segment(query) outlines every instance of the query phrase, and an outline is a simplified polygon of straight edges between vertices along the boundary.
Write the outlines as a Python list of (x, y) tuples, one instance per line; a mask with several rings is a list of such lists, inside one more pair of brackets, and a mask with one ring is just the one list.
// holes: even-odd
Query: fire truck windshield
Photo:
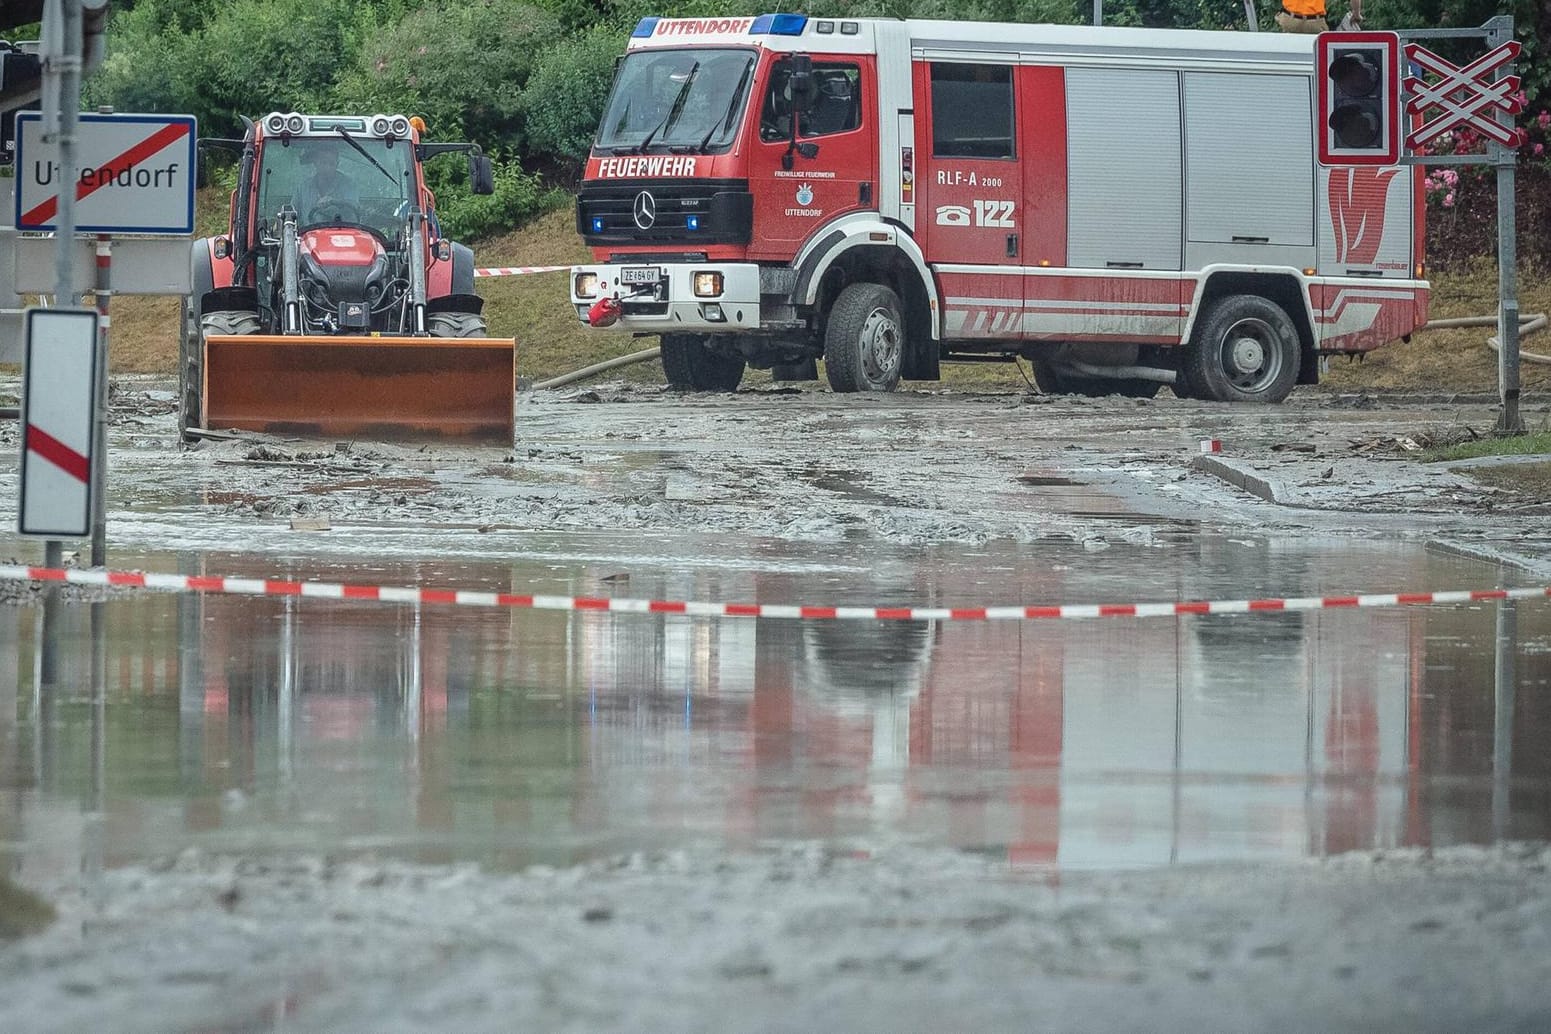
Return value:
[(726, 149), (733, 143), (750, 88), (755, 56), (750, 50), (639, 50), (626, 56), (608, 103), (596, 143), (597, 150), (613, 154), (644, 153), (651, 151), (703, 153)]

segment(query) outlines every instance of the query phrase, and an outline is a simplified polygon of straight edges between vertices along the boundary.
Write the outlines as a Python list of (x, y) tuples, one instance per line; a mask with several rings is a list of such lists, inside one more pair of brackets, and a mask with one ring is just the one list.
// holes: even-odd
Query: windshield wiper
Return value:
[(699, 71), (700, 64), (697, 60), (692, 66), (683, 85), (674, 100), (662, 122), (652, 129), (637, 146), (637, 153), (644, 153), (652, 140), (657, 134), (665, 129), (675, 121), (681, 114), (690, 89)]
[(343, 127), (336, 126), (335, 130), (340, 135), (358, 152), (380, 171), (397, 187), (398, 183), (396, 178), (352, 137)]
[(729, 131), (742, 97), (743, 91), (747, 83), (754, 63), (750, 60), (745, 66), (738, 82), (733, 91), (725, 117), (721, 122), (713, 124), (711, 128), (702, 139), (697, 150), (701, 153), (706, 153), (711, 138), (719, 133), (724, 134)]

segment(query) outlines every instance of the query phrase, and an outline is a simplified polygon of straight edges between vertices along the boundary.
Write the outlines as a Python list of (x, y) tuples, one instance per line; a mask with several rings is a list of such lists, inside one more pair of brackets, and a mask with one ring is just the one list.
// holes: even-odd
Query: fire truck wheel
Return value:
[(427, 315), (427, 329), (432, 336), (455, 338), (469, 338), (484, 337), (488, 335), (487, 323), (482, 314), (463, 312), (438, 312)]
[(848, 286), (840, 293), (830, 314), (826, 331), (824, 357), (827, 378), (832, 390), (838, 393), (861, 391), (893, 391), (900, 381), (905, 343), (905, 335), (899, 299), (890, 288), (875, 284), (857, 283)]
[(1192, 392), (1204, 398), (1227, 402), (1246, 401), (1274, 403), (1283, 401), (1295, 386), (1299, 371), (1299, 338), (1291, 319), (1280, 306), (1266, 298), (1252, 295), (1233, 295), (1218, 300), (1196, 332), (1186, 357), (1187, 380)]
[(259, 334), (262, 330), (258, 314), (250, 310), (222, 310), (199, 314), (186, 298), (183, 304), (183, 321), (180, 333), (180, 365), (179, 420), (180, 433), (187, 437), (187, 429), (200, 426), (203, 377), (201, 367), (203, 354), (202, 341), (206, 335), (236, 335)]
[(669, 387), (678, 390), (728, 392), (735, 391), (742, 379), (746, 364), (743, 358), (724, 355), (709, 348), (702, 336), (683, 334), (661, 335), (660, 341), (662, 365)]

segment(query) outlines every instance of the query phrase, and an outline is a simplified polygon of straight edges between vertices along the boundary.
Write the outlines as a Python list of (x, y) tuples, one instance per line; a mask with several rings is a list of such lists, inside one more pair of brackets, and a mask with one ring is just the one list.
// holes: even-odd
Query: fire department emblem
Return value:
[(795, 195), (796, 202), (800, 206), (806, 207), (812, 204), (814, 196), (813, 190), (811, 184), (807, 183), (801, 183), (798, 188)]

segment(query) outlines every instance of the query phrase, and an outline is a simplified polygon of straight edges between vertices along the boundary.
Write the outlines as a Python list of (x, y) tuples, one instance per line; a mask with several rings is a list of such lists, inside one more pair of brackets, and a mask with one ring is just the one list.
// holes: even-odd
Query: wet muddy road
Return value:
[[(48, 932), (0, 950), (0, 982), (26, 1030), (726, 1029), (731, 1007), (741, 1029), (1045, 1026), (1057, 1029), (1532, 1029), (1551, 1014), (1551, 885), (1541, 844), (1551, 837), (1551, 608), (1541, 603), (1076, 621), (767, 621), (242, 597), (74, 592), (46, 643), (36, 595), (5, 585), (0, 627), (0, 846), (13, 880), (52, 899), (62, 917)], [(1273, 409), (945, 394), (843, 399), (809, 392), (680, 397), (620, 387), (522, 397), (515, 450), (464, 451), (271, 438), (174, 446), (169, 396), (140, 384), (120, 393), (110, 477), (111, 568), (632, 598), (939, 607), (1313, 596), (1543, 584), (1542, 520), (1531, 503), (1485, 492), (1457, 473), (1405, 463), (1374, 443), (1464, 422), (1490, 427), (1487, 407), (1311, 398)], [(1275, 488), (1271, 503), (1197, 466), (1201, 438), (1221, 439), (1223, 461)]]

